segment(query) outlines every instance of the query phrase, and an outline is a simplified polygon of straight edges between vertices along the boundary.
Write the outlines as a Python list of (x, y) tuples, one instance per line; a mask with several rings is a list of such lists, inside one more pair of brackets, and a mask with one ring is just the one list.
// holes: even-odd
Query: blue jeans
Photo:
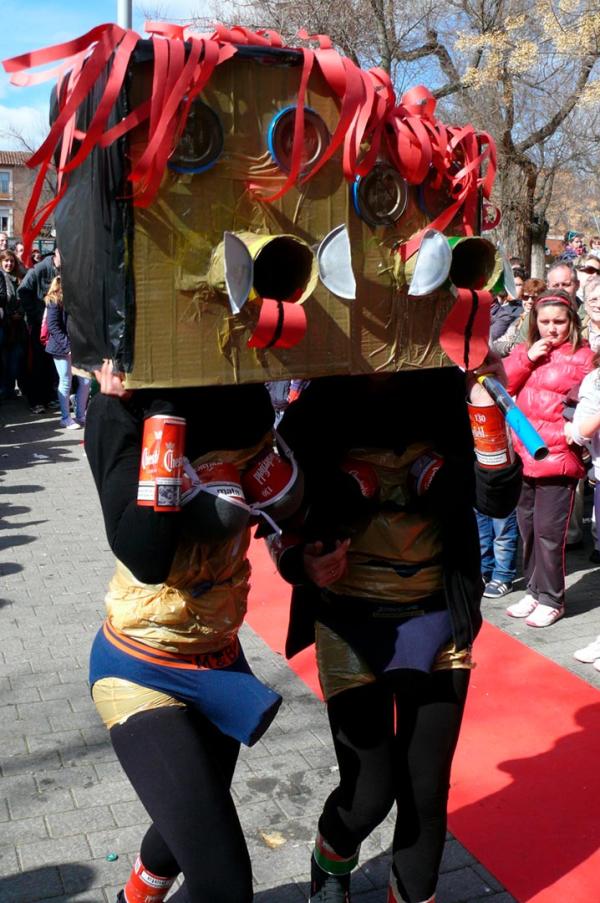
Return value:
[[(62, 420), (68, 420), (70, 416), (70, 399), (72, 379), (71, 360), (71, 355), (52, 355), (59, 379), (57, 394)], [(78, 386), (76, 391), (75, 408), (75, 416), (78, 421), (84, 421), (90, 388), (90, 379), (78, 377)]]
[(513, 511), (506, 519), (496, 519), (476, 512), (479, 534), (481, 558), (481, 570), (486, 581), (493, 579), (501, 582), (512, 583), (516, 575), (517, 552), (519, 535), (517, 521), (516, 511)]

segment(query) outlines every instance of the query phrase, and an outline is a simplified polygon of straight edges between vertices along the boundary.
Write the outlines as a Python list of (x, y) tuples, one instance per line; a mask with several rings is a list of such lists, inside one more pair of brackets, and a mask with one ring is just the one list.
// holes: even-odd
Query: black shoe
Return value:
[(309, 903), (351, 903), (350, 890), (350, 873), (341, 876), (332, 875), (324, 871), (316, 862), (313, 855), (311, 859), (311, 887)]
[(126, 902), (123, 889), (118, 894), (116, 901), (116, 903), (126, 903)]
[(600, 564), (600, 550), (596, 549), (594, 549), (590, 555), (589, 557), (589, 561), (595, 564)]
[(494, 599), (500, 598), (508, 594), (512, 591), (512, 582), (504, 582), (496, 579), (494, 580), (490, 580), (486, 585), (483, 592), (483, 597)]

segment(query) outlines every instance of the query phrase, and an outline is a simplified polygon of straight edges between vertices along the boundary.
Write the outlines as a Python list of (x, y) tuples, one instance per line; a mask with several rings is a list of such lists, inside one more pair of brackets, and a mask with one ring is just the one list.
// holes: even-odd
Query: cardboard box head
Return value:
[[(105, 128), (115, 130), (135, 111), (151, 106), (153, 111), (114, 142), (101, 142), (69, 175), (69, 183), (56, 210), (57, 241), (62, 255), (65, 302), (70, 314), (74, 363), (90, 370), (108, 356), (123, 370), (129, 387), (210, 385), (442, 366), (449, 363), (439, 344), (440, 329), (455, 300), (451, 279), (491, 287), (499, 272), (495, 250), (476, 242), (451, 250), (452, 273), (437, 274), (426, 296), (409, 297), (408, 286), (422, 232), (431, 222), (453, 236), (464, 237), (478, 232), (482, 185), (478, 136), (455, 147), (452, 167), (441, 173), (442, 162), (448, 155), (448, 133), (433, 117), (434, 100), (423, 88), (397, 107), (383, 76), (372, 75), (372, 91), (359, 79), (365, 98), (357, 103), (355, 69), (330, 49), (308, 67), (308, 53), (262, 45), (237, 46), (216, 66), (193, 98), (191, 90), (179, 100), (187, 108), (171, 135), (172, 151), (149, 203), (135, 204), (130, 180), (149, 159), (150, 137), (162, 128), (157, 91), (165, 108), (173, 97), (158, 77), (156, 39), (138, 43)], [(110, 62), (77, 113), (79, 132), (89, 131), (111, 78)], [(194, 48), (180, 42), (179, 52), (190, 55)], [(339, 74), (345, 73), (345, 90), (339, 90)]]

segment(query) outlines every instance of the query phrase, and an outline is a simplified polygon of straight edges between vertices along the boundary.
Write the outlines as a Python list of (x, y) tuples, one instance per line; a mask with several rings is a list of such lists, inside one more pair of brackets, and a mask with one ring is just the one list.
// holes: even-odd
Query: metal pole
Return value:
[(117, 0), (117, 24), (124, 28), (131, 29), (132, 25), (132, 0)]

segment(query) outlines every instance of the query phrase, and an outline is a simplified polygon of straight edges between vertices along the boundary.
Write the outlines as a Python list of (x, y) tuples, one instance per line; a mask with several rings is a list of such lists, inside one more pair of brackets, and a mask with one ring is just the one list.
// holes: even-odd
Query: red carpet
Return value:
[[(450, 830), (520, 903), (592, 903), (600, 897), (600, 696), (594, 688), (490, 625), (485, 626), (476, 644), (475, 655), (478, 665), (473, 674), (465, 720), (453, 769), (450, 809)], [(276, 652), (283, 652), (290, 588), (279, 579), (263, 544), (252, 547), (253, 582), (248, 623)], [(319, 688), (311, 649), (290, 662), (290, 666), (317, 694)]]

